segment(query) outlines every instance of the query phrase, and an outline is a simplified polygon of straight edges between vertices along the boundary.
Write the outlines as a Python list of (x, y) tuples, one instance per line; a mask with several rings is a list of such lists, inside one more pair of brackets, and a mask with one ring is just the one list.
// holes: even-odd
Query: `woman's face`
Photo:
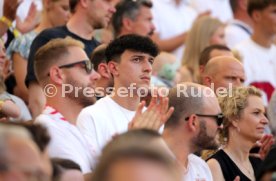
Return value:
[(225, 34), (224, 30), (225, 28), (224, 26), (220, 26), (213, 34), (210, 39), (210, 45), (218, 44), (220, 45), (224, 45), (226, 44), (225, 39)]
[(265, 108), (263, 104), (263, 102), (261, 98), (256, 96), (249, 96), (247, 99), (248, 104), (241, 114), (241, 115), (240, 119), (238, 123), (238, 127), (240, 128), (240, 134), (247, 139), (251, 140), (255, 143), (257, 140), (261, 139), (264, 133), (265, 126), (268, 122), (267, 118), (265, 116)]
[(48, 8), (48, 18), (50, 18), (50, 20), (53, 26), (61, 26), (66, 24), (69, 19), (70, 15), (70, 13), (69, 0), (60, 0), (56, 1), (50, 0), (49, 3), (47, 10)]

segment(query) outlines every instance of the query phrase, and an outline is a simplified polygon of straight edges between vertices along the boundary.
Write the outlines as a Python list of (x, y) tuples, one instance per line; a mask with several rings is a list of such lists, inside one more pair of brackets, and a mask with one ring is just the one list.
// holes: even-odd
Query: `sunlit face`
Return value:
[(246, 139), (252, 141), (254, 144), (257, 140), (261, 139), (264, 133), (264, 129), (266, 124), (268, 124), (268, 120), (265, 116), (265, 108), (263, 104), (262, 98), (255, 96), (252, 95), (247, 98), (247, 105), (245, 109), (242, 112), (237, 124), (240, 129), (240, 135), (244, 137)]
[(268, 7), (261, 11), (257, 11), (256, 13), (257, 13), (259, 17), (258, 18), (258, 24), (266, 35), (268, 36), (272, 36), (276, 34), (276, 4), (275, 4), (268, 6)]
[(107, 181), (161, 181), (175, 181), (175, 178), (166, 167), (157, 162), (140, 159), (127, 159), (119, 161), (118, 161), (113, 164), (109, 170), (108, 177)]
[[(74, 87), (73, 91), (67, 94), (68, 98), (75, 100), (81, 104), (81, 105), (86, 106), (91, 105), (96, 101), (94, 96), (92, 94), (85, 90), (91, 89), (92, 92), (96, 87), (96, 82), (99, 78), (100, 77), (98, 73), (94, 70), (89, 74), (86, 72), (85, 67), (84, 65), (77, 65), (75, 66), (70, 68), (62, 69), (62, 70), (66, 76), (64, 82), (64, 84), (70, 85)], [(66, 58), (66, 61), (63, 62), (63, 65), (81, 61), (82, 60), (88, 60), (88, 58), (84, 50), (78, 47), (69, 47), (69, 54)]]
[(218, 67), (216, 73), (212, 77), (212, 81), (214, 84), (214, 89), (216, 90), (221, 87), (222, 88), (229, 88), (231, 83), (233, 88), (234, 87), (242, 86), (245, 80), (245, 75), (244, 70), (242, 64), (236, 61), (226, 61), (217, 66)]
[(152, 13), (151, 12), (150, 8), (143, 6), (142, 6), (139, 11), (139, 13), (134, 21), (132, 21), (132, 29), (133, 33), (143, 36), (148, 36), (153, 34), (155, 28), (152, 21), (153, 17)]
[(107, 27), (112, 17), (116, 10), (114, 6), (114, 2), (111, 0), (90, 0), (89, 2), (88, 0), (87, 17), (90, 21), (94, 29), (98, 29)]
[(70, 15), (70, 13), (69, 0), (62, 0), (54, 1), (56, 2), (50, 0), (49, 3), (49, 7), (47, 11), (48, 16), (53, 26), (61, 26), (66, 24), (69, 19)]
[(114, 75), (114, 79), (115, 87), (129, 87), (132, 83), (134, 87), (139, 88), (143, 88), (148, 89), (150, 84), (150, 79), (152, 72), (152, 65), (154, 61), (154, 57), (150, 55), (145, 53), (137, 52), (127, 50), (121, 55), (120, 59), (120, 63), (115, 62), (117, 69)]
[(223, 45), (225, 45), (226, 44), (225, 39), (225, 34), (224, 30), (225, 28), (224, 26), (220, 26), (213, 34), (210, 39), (209, 42), (210, 40), (209, 44), (212, 45), (218, 44)]

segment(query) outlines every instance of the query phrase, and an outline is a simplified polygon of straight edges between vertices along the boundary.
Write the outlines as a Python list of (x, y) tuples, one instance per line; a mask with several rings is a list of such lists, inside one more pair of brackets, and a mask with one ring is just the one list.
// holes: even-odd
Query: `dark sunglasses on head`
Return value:
[[(221, 113), (214, 115), (210, 115), (198, 114), (194, 114), (201, 117), (210, 117), (215, 119), (218, 126), (221, 126), (223, 122), (224, 115)], [(189, 118), (190, 117), (186, 117), (185, 120), (187, 121)]]
[[(89, 60), (84, 60), (80, 61), (72, 63), (59, 66), (57, 67), (61, 69), (64, 68), (71, 68), (76, 66), (77, 65), (84, 65), (85, 71), (88, 73), (86, 74), (90, 74), (92, 71), (94, 67), (91, 61)], [(48, 73), (48, 77), (50, 74), (51, 73)]]

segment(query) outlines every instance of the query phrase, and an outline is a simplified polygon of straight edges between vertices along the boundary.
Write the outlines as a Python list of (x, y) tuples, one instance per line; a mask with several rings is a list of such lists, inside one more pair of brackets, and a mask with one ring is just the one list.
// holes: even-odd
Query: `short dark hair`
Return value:
[(71, 170), (69, 169), (77, 170), (81, 171), (81, 169), (79, 165), (73, 161), (68, 159), (57, 158), (53, 158), (51, 159), (52, 169), (52, 181), (59, 181), (62, 176), (62, 175), (65, 169), (66, 170)]
[(128, 34), (115, 39), (107, 46), (106, 51), (107, 62), (114, 60), (119, 62), (120, 60), (121, 55), (127, 50), (139, 52), (146, 53), (154, 57), (155, 57), (159, 54), (159, 50), (158, 47), (150, 38), (143, 36), (132, 34)]
[(90, 59), (94, 66), (94, 68), (97, 72), (99, 64), (102, 63), (107, 63), (106, 58), (107, 60), (105, 53), (107, 45), (101, 45), (99, 46), (93, 50), (93, 51), (90, 56)]
[(211, 45), (205, 48), (200, 54), (199, 63), (200, 65), (204, 65), (205, 66), (207, 64), (211, 57), (210, 56), (211, 52), (214, 50), (222, 50), (231, 52), (231, 51), (228, 47), (224, 45), (220, 45), (216, 44), (217, 45)]
[(233, 13), (235, 13), (236, 10), (238, 5), (238, 0), (230, 0), (230, 5)]
[(254, 10), (255, 11), (259, 11), (263, 10), (269, 6), (275, 4), (276, 4), (276, 0), (248, 0), (247, 10), (249, 15), (252, 16)]
[(57, 158), (53, 158), (52, 157), (51, 162), (60, 166), (65, 169), (73, 169), (81, 171), (81, 169), (79, 165), (80, 164), (78, 164), (75, 162), (69, 159)]
[(140, 8), (144, 6), (145, 7), (150, 8), (153, 6), (151, 1), (149, 0), (122, 0), (121, 2), (116, 5), (116, 11), (113, 15), (111, 20), (114, 31), (115, 36), (119, 36), (118, 35), (120, 32), (123, 24), (122, 22), (124, 17), (126, 17), (134, 21), (137, 17), (139, 13)]
[(30, 122), (17, 122), (19, 123), (11, 122), (5, 122), (0, 124), (3, 124), (12, 125), (24, 127), (30, 134), (32, 137), (32, 139), (36, 144), (39, 148), (41, 152), (44, 152), (48, 145), (50, 141), (50, 136), (48, 130), (43, 125), (39, 124), (33, 124), (32, 121), (28, 121)]
[(50, 141), (50, 136), (47, 129), (43, 126), (39, 124), (30, 124), (26, 123), (22, 125), (31, 133), (31, 134), (34, 141), (38, 146), (39, 147), (41, 152), (44, 152), (48, 145)]
[(70, 11), (73, 13), (75, 12), (76, 5), (78, 4), (79, 0), (69, 0)]

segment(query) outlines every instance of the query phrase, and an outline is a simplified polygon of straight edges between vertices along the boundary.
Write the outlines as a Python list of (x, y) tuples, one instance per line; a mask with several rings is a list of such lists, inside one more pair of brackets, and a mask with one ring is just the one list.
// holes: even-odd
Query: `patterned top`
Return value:
[(12, 41), (9, 46), (7, 50), (7, 56), (10, 60), (11, 58), (13, 53), (18, 53), (26, 60), (28, 60), (28, 58), (30, 50), (31, 45), (34, 39), (37, 35), (38, 34), (34, 31), (32, 31), (30, 32), (25, 34), (21, 36), (20, 36)]

